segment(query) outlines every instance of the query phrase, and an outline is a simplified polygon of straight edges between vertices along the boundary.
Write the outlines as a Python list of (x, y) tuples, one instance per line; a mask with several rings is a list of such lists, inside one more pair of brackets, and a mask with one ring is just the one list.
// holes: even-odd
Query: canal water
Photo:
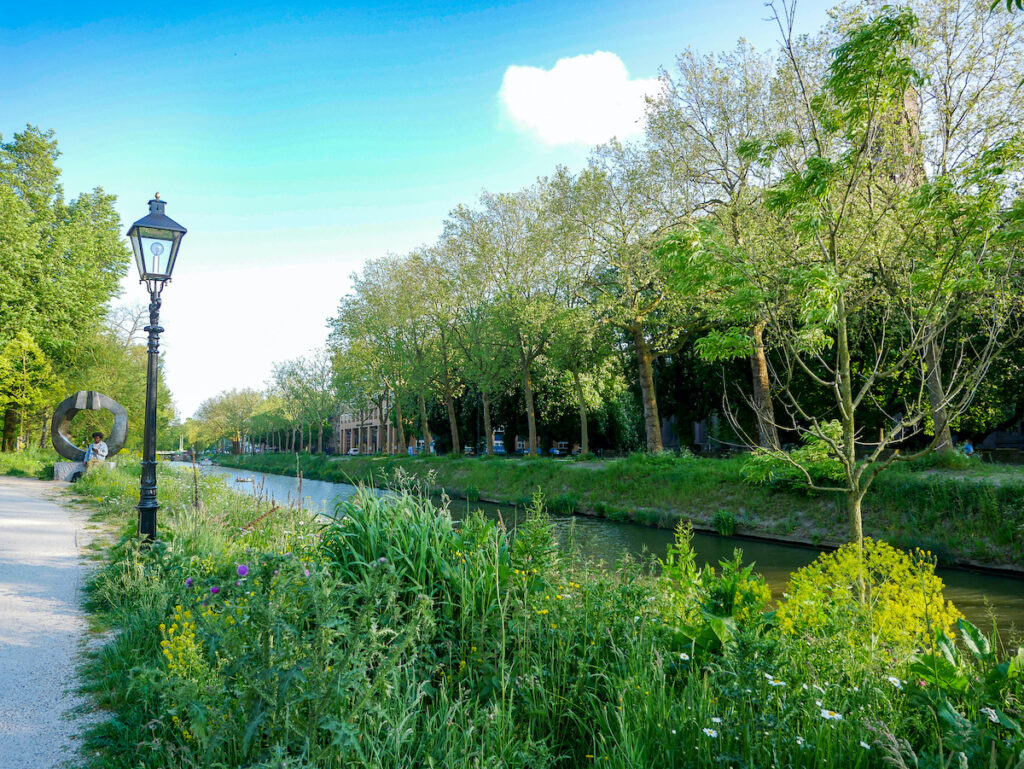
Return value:
[[(941, 568), (937, 570), (946, 585), (945, 594), (969, 620), (988, 632), (995, 620), (1004, 641), (1019, 640), (1024, 629), (1024, 579), (979, 573), (959, 569)], [(638, 555), (647, 552), (663, 558), (673, 538), (673, 532), (624, 522), (581, 516), (552, 515), (556, 535), (564, 542), (573, 527), (575, 541), (583, 555), (613, 563), (624, 553)], [(820, 552), (814, 548), (695, 533), (694, 546), (699, 560), (715, 565), (720, 561), (731, 557), (734, 547), (742, 548), (745, 562), (754, 561), (756, 571), (764, 576), (776, 598), (780, 596), (791, 572), (812, 562)], [(299, 500), (297, 478), (205, 465), (199, 469), (205, 474), (224, 477), (231, 487), (252, 494), (255, 485), (278, 503), (294, 504)], [(302, 494), (304, 507), (330, 515), (335, 503), (354, 495), (356, 487), (346, 484), (303, 479)], [(479, 502), (452, 500), (450, 506), (452, 517), (457, 520), (478, 508), (494, 520), (500, 515), (511, 529), (523, 516), (523, 510)], [(189, 468), (186, 463), (170, 463)]]

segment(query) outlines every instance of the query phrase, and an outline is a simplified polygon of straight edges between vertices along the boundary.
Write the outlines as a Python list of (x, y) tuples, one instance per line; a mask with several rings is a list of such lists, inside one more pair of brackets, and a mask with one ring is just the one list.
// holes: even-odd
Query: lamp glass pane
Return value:
[(142, 261), (145, 269), (143, 279), (166, 279), (170, 277), (170, 271), (173, 264), (172, 259), (174, 243), (174, 234), (168, 231), (148, 228), (140, 228), (139, 238)]

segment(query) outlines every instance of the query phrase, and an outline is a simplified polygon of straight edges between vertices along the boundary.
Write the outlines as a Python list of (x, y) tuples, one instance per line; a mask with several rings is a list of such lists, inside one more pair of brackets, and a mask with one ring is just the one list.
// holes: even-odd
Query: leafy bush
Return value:
[(792, 575), (788, 584), (785, 599), (778, 608), (777, 619), (781, 630), (787, 634), (803, 636), (841, 635), (849, 645), (884, 644), (901, 657), (921, 646), (931, 643), (937, 629), (947, 633), (961, 615), (952, 604), (944, 601), (942, 580), (934, 574), (934, 562), (927, 553), (918, 550), (912, 555), (902, 552), (883, 542), (865, 538), (862, 550), (853, 542), (832, 553), (825, 554)]

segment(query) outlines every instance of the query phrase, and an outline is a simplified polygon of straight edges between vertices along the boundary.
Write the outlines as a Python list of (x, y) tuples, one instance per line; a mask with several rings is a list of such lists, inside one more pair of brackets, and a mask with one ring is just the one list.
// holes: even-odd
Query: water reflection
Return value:
[[(946, 584), (946, 594), (968, 619), (988, 632), (996, 621), (1005, 641), (1018, 635), (1016, 628), (1024, 630), (1024, 580), (944, 568), (937, 571)], [(664, 557), (673, 538), (672, 532), (625, 522), (616, 522), (605, 519), (556, 515), (552, 517), (558, 539), (567, 544), (570, 532), (582, 555), (612, 563), (626, 553), (638, 556), (647, 552), (659, 558)], [(819, 552), (814, 548), (697, 534), (693, 541), (700, 562), (715, 564), (731, 557), (734, 547), (742, 548), (745, 562), (756, 561), (756, 570), (764, 576), (776, 598), (780, 596), (791, 572), (813, 561)], [(297, 479), (285, 476), (256, 474), (236, 469), (206, 466), (201, 468), (202, 473), (223, 476), (234, 488), (253, 494), (253, 478), (266, 495), (279, 503), (290, 504), (299, 500)], [(329, 514), (336, 501), (350, 498), (357, 490), (351, 485), (304, 479), (302, 483), (303, 506), (314, 511)], [(471, 510), (480, 509), (492, 519), (502, 518), (510, 529), (523, 517), (523, 510), (454, 499), (449, 506), (454, 519), (461, 519)]]

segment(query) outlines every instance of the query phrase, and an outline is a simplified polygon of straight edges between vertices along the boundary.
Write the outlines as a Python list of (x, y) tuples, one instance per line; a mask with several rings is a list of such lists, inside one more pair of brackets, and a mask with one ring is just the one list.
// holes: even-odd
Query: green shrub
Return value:
[(930, 555), (921, 551), (908, 554), (880, 541), (865, 538), (862, 552), (855, 542), (848, 544), (831, 553), (822, 555), (811, 564), (795, 572), (789, 580), (785, 599), (779, 606), (777, 617), (782, 633), (801, 636), (842, 636), (849, 645), (867, 645), (877, 641), (903, 656), (925, 644), (929, 644), (938, 630), (948, 633), (960, 614), (951, 603), (943, 601), (943, 582), (934, 572), (934, 562)]
[(717, 510), (712, 519), (712, 525), (719, 534), (723, 536), (734, 536), (736, 527), (736, 519), (733, 513), (727, 510)]

